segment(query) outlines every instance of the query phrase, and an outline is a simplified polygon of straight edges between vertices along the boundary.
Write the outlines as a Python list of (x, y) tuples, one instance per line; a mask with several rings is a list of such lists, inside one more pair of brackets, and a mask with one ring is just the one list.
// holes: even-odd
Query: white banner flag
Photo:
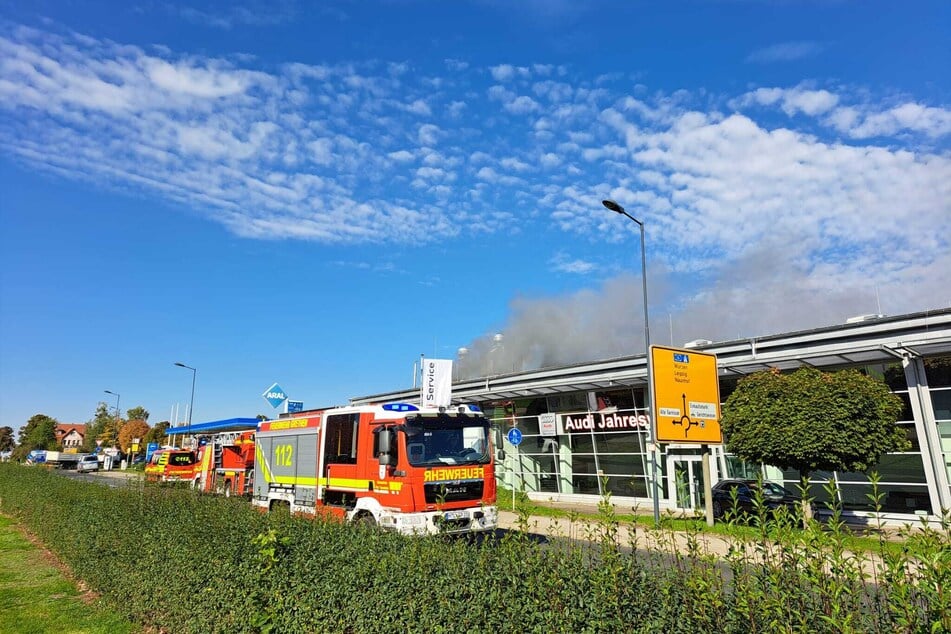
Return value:
[(423, 372), (421, 392), (421, 403), (423, 408), (449, 407), (451, 401), (452, 365), (452, 360), (436, 359), (425, 359), (423, 366)]

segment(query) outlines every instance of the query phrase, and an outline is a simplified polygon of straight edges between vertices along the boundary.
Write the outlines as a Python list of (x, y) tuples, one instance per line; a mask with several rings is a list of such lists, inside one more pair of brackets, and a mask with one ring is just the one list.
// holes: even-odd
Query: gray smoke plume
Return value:
[[(649, 300), (652, 344), (679, 346), (696, 339), (725, 341), (842, 324), (851, 316), (882, 312), (899, 314), (949, 306), (949, 297), (941, 271), (951, 270), (951, 256), (939, 257), (922, 270), (908, 272), (892, 280), (887, 272), (869, 272), (865, 279), (844, 278), (833, 271), (803, 270), (773, 246), (759, 249), (719, 270), (716, 280), (682, 298), (677, 294), (683, 280), (657, 266), (649, 267)], [(499, 329), (474, 340), (457, 360), (458, 378), (471, 378), (645, 353), (641, 277), (626, 274), (605, 281), (599, 288), (581, 290), (566, 295), (540, 298), (518, 297), (511, 301), (509, 318)]]

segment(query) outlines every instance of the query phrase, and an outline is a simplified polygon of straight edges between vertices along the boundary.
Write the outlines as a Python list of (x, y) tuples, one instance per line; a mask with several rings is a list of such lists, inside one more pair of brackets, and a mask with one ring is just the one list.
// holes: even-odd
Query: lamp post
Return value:
[(120, 421), (120, 409), (119, 411), (120, 394), (113, 392), (109, 390), (104, 390), (104, 393), (116, 396), (116, 403), (115, 407), (116, 413), (116, 418), (117, 432)]
[(193, 374), (190, 401), (187, 419), (187, 425), (190, 427), (192, 419), (192, 415), (194, 399), (195, 383), (197, 373), (197, 369), (186, 365), (180, 362), (175, 362), (174, 365), (180, 367), (191, 370)]
[(640, 232), (643, 304), (645, 340), (645, 363), (646, 373), (645, 406), (650, 421), (649, 434), (650, 443), (653, 447), (653, 452), (651, 480), (654, 519), (656, 526), (660, 523), (659, 500), (659, 490), (657, 474), (657, 465), (658, 453), (656, 444), (654, 440), (654, 424), (651, 409), (650, 341), (646, 264), (645, 224), (627, 212), (623, 207), (613, 200), (608, 199), (602, 201), (604, 207), (626, 217), (638, 225)]
[(115, 404), (116, 415), (117, 423), (119, 419), (119, 411), (120, 394), (113, 392), (109, 390), (104, 390), (104, 393), (116, 396), (116, 406)]
[[(120, 394), (114, 392), (109, 390), (104, 390), (104, 393), (116, 396), (116, 434), (118, 435), (120, 420), (120, 409), (119, 411)], [(116, 437), (116, 442), (112, 443), (114, 447), (117, 441), (117, 436)], [(112, 459), (116, 458), (112, 455)]]

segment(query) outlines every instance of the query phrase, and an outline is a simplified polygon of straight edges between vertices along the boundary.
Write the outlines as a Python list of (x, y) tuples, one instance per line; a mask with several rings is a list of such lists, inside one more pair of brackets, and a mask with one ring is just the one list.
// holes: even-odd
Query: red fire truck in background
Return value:
[(144, 469), (145, 479), (149, 481), (169, 482), (184, 481), (193, 481), (196, 463), (196, 455), (193, 450), (177, 449), (163, 449), (153, 452)]
[(370, 523), (406, 534), (447, 532), (461, 533), (493, 530), (497, 526), (496, 488), (489, 422), (475, 406), (458, 406), (422, 411), (413, 404), (393, 403), (380, 405), (355, 406), (305, 412), (259, 424), (255, 437), (252, 505), (269, 510), (281, 505), (296, 513), (327, 514), (351, 521)]
[(203, 437), (198, 449), (198, 456), (193, 477), (193, 485), (201, 491), (218, 493), (226, 496), (237, 495), (250, 495), (254, 472), (255, 434), (254, 431), (231, 431), (211, 434)]

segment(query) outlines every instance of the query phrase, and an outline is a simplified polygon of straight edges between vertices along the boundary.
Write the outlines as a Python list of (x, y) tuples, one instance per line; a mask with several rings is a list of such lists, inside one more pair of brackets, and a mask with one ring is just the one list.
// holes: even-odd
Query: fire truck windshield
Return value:
[(488, 431), (488, 424), (485, 419), (455, 418), (440, 417), (432, 420), (418, 419), (414, 421), (407, 421), (404, 428), (406, 436), (408, 460), (414, 466), (424, 466), (468, 464), (485, 464), (489, 462)]

